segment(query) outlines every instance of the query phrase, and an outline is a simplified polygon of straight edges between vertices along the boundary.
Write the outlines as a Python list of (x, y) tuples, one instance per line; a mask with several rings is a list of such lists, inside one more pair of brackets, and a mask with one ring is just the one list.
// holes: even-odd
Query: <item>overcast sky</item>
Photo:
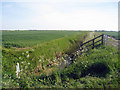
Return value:
[(30, 29), (47, 30), (118, 30), (118, 0), (3, 0), (2, 3), (2, 18), (0, 14), (0, 16), (2, 19), (2, 28), (0, 28), (1, 30), (5, 29), (10, 30), (14, 29), (21, 30), (25, 29), (30, 30)]

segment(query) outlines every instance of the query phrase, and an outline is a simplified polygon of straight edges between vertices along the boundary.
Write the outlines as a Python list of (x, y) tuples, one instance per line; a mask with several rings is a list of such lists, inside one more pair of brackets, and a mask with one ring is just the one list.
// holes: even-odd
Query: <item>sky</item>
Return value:
[(1, 26), (0, 30), (108, 30), (117, 31), (118, 29), (118, 0), (2, 0), (0, 4), (2, 4), (0, 8), (2, 14), (0, 14)]

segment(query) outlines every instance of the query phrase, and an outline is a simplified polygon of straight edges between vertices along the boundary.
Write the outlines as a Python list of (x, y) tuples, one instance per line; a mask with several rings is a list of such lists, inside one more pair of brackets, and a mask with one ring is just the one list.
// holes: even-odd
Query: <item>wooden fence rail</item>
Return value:
[[(92, 49), (94, 49), (96, 47), (101, 45), (103, 45), (103, 41), (104, 41), (104, 34), (100, 35), (80, 45), (81, 48), (80, 51), (83, 50), (83, 46), (88, 47), (92, 46)], [(101, 38), (100, 40), (95, 41), (96, 39)], [(101, 41), (101, 43), (96, 45), (96, 43), (97, 43)], [(92, 44), (86, 45), (87, 44), (89, 43), (92, 42)], [(86, 46), (85, 45), (86, 45)]]
[[(94, 49), (96, 47), (101, 45), (103, 45), (103, 41), (104, 39), (103, 38), (104, 38), (104, 35), (103, 34), (102, 35), (100, 35), (80, 45), (80, 49), (79, 50), (82, 51), (84, 48), (83, 47), (85, 46), (85, 48), (88, 47), (92, 46), (92, 49)], [(65, 59), (67, 61), (68, 64), (73, 63), (73, 62), (77, 56), (79, 56), (79, 55), (77, 55), (75, 53), (72, 53), (65, 57)], [(50, 63), (47, 66), (50, 66), (53, 65), (56, 62)], [(89, 42), (92, 42), (92, 44), (89, 44), (89, 45), (85, 45), (88, 44)], [(100, 40), (95, 41), (96, 39), (101, 38)], [(97, 44), (98, 42), (101, 42), (101, 43)], [(102, 38), (101, 37), (102, 37)], [(77, 50), (78, 51), (78, 50)], [(71, 59), (70, 59), (71, 58)], [(62, 65), (62, 64), (61, 65)], [(62, 67), (63, 67), (63, 66)]]

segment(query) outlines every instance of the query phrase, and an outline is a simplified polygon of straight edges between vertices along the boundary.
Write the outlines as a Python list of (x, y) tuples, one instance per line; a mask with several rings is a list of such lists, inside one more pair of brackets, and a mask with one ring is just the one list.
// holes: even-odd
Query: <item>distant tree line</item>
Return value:
[[(95, 30), (95, 32), (106, 32), (108, 30)], [(109, 30), (108, 32), (117, 32), (115, 31)], [(118, 32), (120, 32), (119, 30)]]

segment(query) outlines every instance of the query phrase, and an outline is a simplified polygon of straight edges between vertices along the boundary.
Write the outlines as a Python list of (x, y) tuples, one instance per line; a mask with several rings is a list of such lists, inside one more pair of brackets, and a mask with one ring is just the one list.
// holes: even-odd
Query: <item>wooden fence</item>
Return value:
[[(99, 46), (102, 45), (103, 45), (104, 38), (104, 34), (100, 35), (84, 43), (79, 46), (81, 47), (80, 51), (83, 50), (83, 46), (88, 47), (92, 46), (92, 49), (94, 49), (94, 48)], [(95, 41), (96, 39), (100, 38), (102, 39)], [(92, 44), (87, 45), (85, 45), (89, 43), (92, 42)], [(102, 43), (96, 45), (96, 43), (97, 43), (100, 42)]]
[[(84, 48), (83, 47), (87, 48), (86, 47), (89, 47), (92, 46), (92, 49), (94, 49), (96, 47), (101, 45), (103, 45), (103, 41), (104, 41), (104, 35), (102, 34), (102, 35), (96, 37), (80, 45), (80, 47), (81, 49), (78, 50), (82, 51)], [(78, 55), (76, 55), (74, 53), (72, 53), (65, 57), (66, 59), (69, 64), (72, 63), (74, 60)], [(50, 66), (53, 65), (56, 62), (50, 63), (47, 66), (51, 65)], [(89, 43), (92, 42), (92, 44), (89, 44), (89, 45), (85, 45)], [(97, 40), (96, 39), (101, 38), (101, 39)], [(96, 44), (97, 43), (100, 42), (99, 44)], [(77, 50), (77, 51), (79, 51)], [(71, 57), (69, 58), (69, 57)], [(95, 40), (96, 40), (96, 41)], [(71, 58), (71, 59), (70, 59)]]

